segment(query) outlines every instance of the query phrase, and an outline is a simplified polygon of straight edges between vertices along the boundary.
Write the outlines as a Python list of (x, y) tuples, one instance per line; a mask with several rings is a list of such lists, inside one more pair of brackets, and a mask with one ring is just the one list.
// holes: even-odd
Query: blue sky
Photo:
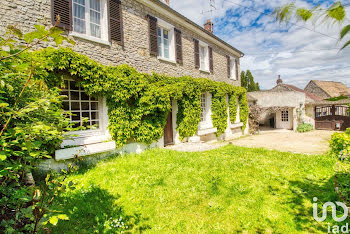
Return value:
[[(210, 18), (214, 21), (214, 33), (218, 36), (246, 54), (241, 61), (242, 70), (250, 69), (263, 89), (268, 89), (274, 86), (278, 75), (281, 75), (284, 82), (303, 88), (311, 79), (340, 81), (346, 83), (350, 88), (350, 47), (340, 52), (338, 48), (343, 44), (338, 40), (341, 27), (337, 25), (314, 25), (310, 23), (299, 22), (294, 25), (278, 24), (271, 15), (272, 9), (292, 1), (284, 0), (215, 0), (216, 10), (210, 13), (209, 0), (188, 0), (184, 1), (170, 0), (172, 7), (199, 25), (203, 25), (206, 20)], [(327, 7), (334, 2), (328, 0), (316, 1), (296, 0), (296, 6), (310, 7), (320, 4)], [(347, 6), (347, 12), (350, 19), (350, 6)], [(350, 0), (345, 0), (345, 4), (350, 3)], [(343, 24), (350, 24), (349, 19)]]

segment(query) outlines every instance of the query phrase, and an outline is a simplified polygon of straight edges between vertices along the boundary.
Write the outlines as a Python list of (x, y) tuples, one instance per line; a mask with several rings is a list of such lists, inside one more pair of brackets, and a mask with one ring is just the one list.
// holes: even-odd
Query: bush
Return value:
[(312, 131), (313, 129), (313, 125), (306, 123), (302, 123), (304, 124), (299, 124), (297, 128), (297, 132), (301, 133), (306, 132)]
[(348, 159), (348, 157), (350, 153), (350, 128), (349, 128), (343, 133), (341, 133), (337, 132), (332, 135), (330, 142), (331, 151), (332, 155), (333, 155), (340, 158), (342, 160)]

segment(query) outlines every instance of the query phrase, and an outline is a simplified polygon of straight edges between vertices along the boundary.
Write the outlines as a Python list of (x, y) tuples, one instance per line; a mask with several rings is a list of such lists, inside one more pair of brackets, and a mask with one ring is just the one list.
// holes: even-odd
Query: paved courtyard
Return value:
[(231, 141), (234, 145), (249, 147), (261, 147), (276, 150), (296, 153), (315, 154), (321, 154), (326, 153), (329, 149), (329, 143), (330, 138), (334, 131), (330, 131), (316, 130), (310, 132), (304, 133), (297, 133), (292, 131), (284, 130), (271, 130), (269, 131), (261, 131), (260, 134), (242, 137), (238, 139)]

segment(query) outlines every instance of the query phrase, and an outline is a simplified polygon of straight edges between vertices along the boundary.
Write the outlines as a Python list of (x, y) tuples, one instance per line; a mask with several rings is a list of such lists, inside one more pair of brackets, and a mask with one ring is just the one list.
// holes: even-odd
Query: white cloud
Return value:
[[(285, 82), (296, 85), (302, 88), (312, 79), (341, 81), (350, 86), (350, 48), (340, 52), (338, 49), (330, 50), (331, 49), (341, 47), (342, 43), (338, 41), (340, 28), (340, 25), (323, 25), (315, 27), (310, 23), (305, 24), (300, 22), (295, 26), (289, 28), (282, 24), (277, 23), (270, 15), (258, 13), (265, 12), (292, 1), (286, 0), (216, 0), (216, 6), (217, 10), (213, 11), (212, 16), (215, 24), (214, 29), (217, 35), (232, 45), (246, 54), (241, 61), (241, 66), (243, 70), (250, 69), (256, 79), (264, 89), (273, 87), (279, 73)], [(171, 5), (173, 8), (198, 24), (203, 25), (207, 18), (210, 18), (209, 7), (209, 0), (194, 0), (180, 1), (172, 0)], [(311, 6), (304, 1), (297, 0), (296, 5), (309, 7)], [(312, 30), (316, 30), (321, 33), (312, 32)], [(201, 14), (202, 10), (207, 13)], [(255, 9), (250, 10), (244, 7)], [(305, 29), (305, 26), (311, 30)], [(350, 15), (349, 9), (347, 14)], [(326, 36), (320, 34), (326, 34)]]

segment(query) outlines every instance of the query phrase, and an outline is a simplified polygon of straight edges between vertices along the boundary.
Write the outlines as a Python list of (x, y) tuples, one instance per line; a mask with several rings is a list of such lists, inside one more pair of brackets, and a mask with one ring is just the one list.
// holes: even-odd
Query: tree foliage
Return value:
[(260, 91), (260, 86), (258, 82), (255, 82), (254, 78), (250, 70), (245, 71), (247, 72), (242, 71), (241, 74), (241, 86), (245, 88), (248, 92), (256, 91)]
[(71, 126), (61, 107), (62, 96), (58, 87), (49, 88), (42, 76), (43, 72), (43, 61), (34, 53), (29, 51), (37, 45), (50, 42), (59, 45), (65, 40), (71, 42), (68, 38), (61, 35), (62, 31), (55, 27), (46, 28), (42, 25), (35, 25), (35, 30), (25, 34), (13, 26), (9, 26), (7, 31), (0, 39), (0, 122), (1, 126), (0, 137), (0, 221), (0, 232), (13, 233), (19, 233), (36, 232), (41, 224), (54, 224), (60, 219), (67, 219), (66, 215), (57, 213), (49, 209), (50, 202), (56, 195), (58, 190), (62, 189), (63, 184), (48, 177), (44, 183), (34, 186), (27, 186), (32, 182), (29, 173), (36, 165), (40, 159), (51, 157), (64, 139), (63, 132)]
[[(319, 24), (328, 23), (333, 26), (335, 23), (342, 24), (346, 18), (346, 11), (344, 6), (339, 0), (329, 7), (325, 9), (319, 6), (319, 5), (311, 9), (303, 8), (297, 8), (294, 2), (282, 6), (275, 9), (274, 12), (277, 21), (281, 22), (290, 23), (291, 19), (295, 18), (299, 21), (304, 21), (304, 22), (312, 20), (314, 24)], [(345, 36), (349, 34), (350, 30), (350, 24), (343, 27), (340, 33), (340, 40), (345, 39)], [(341, 49), (343, 49), (350, 45), (350, 40), (346, 42), (345, 41)]]

